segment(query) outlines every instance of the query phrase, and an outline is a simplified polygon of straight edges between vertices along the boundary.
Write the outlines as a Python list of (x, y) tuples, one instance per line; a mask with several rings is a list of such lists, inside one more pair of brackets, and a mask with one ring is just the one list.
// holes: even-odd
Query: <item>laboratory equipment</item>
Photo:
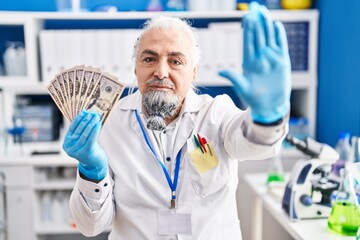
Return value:
[(169, 11), (185, 11), (185, 4), (183, 0), (168, 0), (166, 4), (166, 9), (164, 10)]
[(360, 162), (360, 137), (356, 136), (352, 136), (351, 140), (352, 152), (351, 154), (352, 158), (352, 162)]
[[(350, 163), (350, 164), (346, 166), (346, 168), (349, 172), (354, 178), (355, 180), (354, 185), (355, 183), (355, 190), (357, 191), (359, 186), (360, 186), (360, 162), (353, 162), (355, 163)], [(359, 226), (356, 236), (356, 240), (360, 240), (360, 228)], [(359, 197), (358, 192), (357, 192), (356, 192), (358, 200), (358, 204), (359, 202)], [(358, 205), (358, 209), (360, 206), (360, 205)], [(359, 140), (358, 138), (357, 136), (357, 140)]]
[(358, 204), (356, 195), (354, 189), (354, 181), (353, 176), (348, 172), (350, 171), (344, 168), (340, 170), (341, 181), (340, 186), (337, 192), (335, 200), (333, 204), (331, 213), (328, 219), (328, 227), (334, 231), (338, 233), (343, 235), (356, 236), (360, 222), (360, 211), (358, 208)]
[(187, 9), (190, 11), (208, 11), (209, 9), (209, 3), (205, 0), (188, 0), (187, 3)]
[(281, 161), (280, 154), (277, 154), (277, 155), (270, 159), (270, 163), (268, 173), (267, 180), (267, 184), (278, 183), (284, 182), (284, 172), (283, 167)]
[(33, 142), (35, 146), (35, 142), (44, 142), (55, 141), (59, 139), (60, 135), (60, 130), (62, 122), (61, 114), (49, 95), (39, 94), (18, 94), (15, 99), (14, 110), (14, 119), (17, 119), (22, 122), (23, 127), (25, 127), (25, 130), (22, 136), (22, 142)]
[(89, 0), (56, 0), (57, 9), (58, 11), (67, 12), (73, 12), (88, 11)]
[(306, 9), (311, 7), (312, 1), (310, 0), (282, 0), (281, 4), (284, 9)]
[(328, 176), (331, 170), (331, 165), (339, 158), (339, 154), (331, 147), (329, 145), (317, 142), (309, 137), (304, 140), (299, 139), (290, 135), (286, 135), (286, 140), (302, 152), (310, 157), (310, 159), (300, 159), (294, 166), (290, 175), (290, 179), (286, 185), (282, 201), (282, 207), (289, 216), (291, 220), (307, 219), (312, 218), (325, 218), (329, 216), (331, 211), (331, 195), (334, 190), (338, 189), (339, 183), (329, 178)]
[(281, 0), (265, 0), (264, 2), (266, 7), (269, 9), (280, 9), (281, 7)]
[(162, 11), (163, 9), (163, 8), (162, 4), (160, 0), (150, 0), (150, 1), (147, 7), (147, 11)]
[(5, 174), (2, 172), (0, 172), (0, 240), (4, 240), (7, 239), (7, 231), (6, 206), (6, 191)]
[[(291, 70), (294, 72), (303, 72), (309, 71), (311, 67), (311, 63), (309, 62), (310, 56), (309, 51), (310, 53), (311, 42), (309, 42), (310, 36), (310, 30), (311, 30), (309, 22), (284, 22), (284, 25), (289, 46), (288, 45), (291, 64)], [(296, 97), (292, 92), (292, 98)]]
[(25, 51), (24, 44), (20, 42), (7, 42), (7, 47), (3, 55), (3, 59), (4, 65), (5, 74), (9, 76), (25, 76), (26, 74), (26, 55)]
[(340, 169), (344, 168), (347, 163), (351, 162), (351, 156), (352, 148), (350, 144), (350, 134), (346, 132), (342, 132), (344, 133), (341, 133), (338, 141), (335, 147), (335, 149), (339, 154), (339, 158), (333, 165), (332, 173), (336, 176), (339, 177), (340, 175), (339, 173)]
[(13, 142), (19, 144), (20, 154), (22, 154), (24, 153), (23, 146), (23, 135), (26, 130), (21, 119), (19, 118), (14, 118), (13, 120), (14, 124), (13, 128), (8, 128), (7, 130), (7, 134), (8, 134), (5, 139), (5, 155), (7, 155), (8, 147), (8, 135), (11, 135), (13, 138)]

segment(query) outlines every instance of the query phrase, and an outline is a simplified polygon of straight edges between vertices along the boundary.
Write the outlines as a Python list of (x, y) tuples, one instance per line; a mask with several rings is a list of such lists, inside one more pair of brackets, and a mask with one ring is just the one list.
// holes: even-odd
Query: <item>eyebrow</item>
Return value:
[(145, 54), (157, 56), (160, 55), (156, 52), (152, 50), (146, 49), (140, 54), (143, 55), (147, 55)]
[[(158, 53), (154, 51), (149, 49), (145, 49), (141, 54), (141, 55), (145, 55), (147, 54), (155, 56), (159, 56), (159, 54)], [(170, 56), (179, 56), (184, 57), (186, 58), (185, 54), (184, 54), (181, 52), (171, 52), (167, 55)]]

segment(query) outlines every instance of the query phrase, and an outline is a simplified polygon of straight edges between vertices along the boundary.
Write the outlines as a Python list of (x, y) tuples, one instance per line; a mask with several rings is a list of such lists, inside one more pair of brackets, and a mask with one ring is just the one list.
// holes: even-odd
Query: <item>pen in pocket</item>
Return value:
[(213, 156), (209, 143), (206, 142), (208, 141), (204, 138), (202, 138), (204, 145), (206, 145), (208, 148), (210, 155)]
[(199, 140), (196, 135), (194, 135), (194, 139), (197, 146), (198, 147), (200, 148), (202, 153), (204, 153), (204, 152), (200, 143)]

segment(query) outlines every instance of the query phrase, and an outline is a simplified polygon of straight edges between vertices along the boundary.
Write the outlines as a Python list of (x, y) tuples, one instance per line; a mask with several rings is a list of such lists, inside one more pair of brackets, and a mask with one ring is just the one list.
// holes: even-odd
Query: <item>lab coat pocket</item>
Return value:
[(199, 147), (189, 150), (188, 154), (190, 161), (190, 176), (193, 188), (196, 194), (202, 198), (204, 198), (217, 192), (224, 188), (228, 182), (228, 167), (225, 161), (221, 161), (218, 154), (217, 141), (210, 141), (206, 146), (207, 152), (202, 152)]

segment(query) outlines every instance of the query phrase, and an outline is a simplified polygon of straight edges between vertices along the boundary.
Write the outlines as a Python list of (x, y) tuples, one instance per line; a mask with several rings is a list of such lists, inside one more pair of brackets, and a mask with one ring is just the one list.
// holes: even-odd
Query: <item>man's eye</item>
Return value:
[(143, 59), (143, 61), (149, 63), (154, 61), (156, 59), (149, 57), (147, 57)]
[(177, 65), (182, 65), (182, 62), (178, 60), (172, 60), (172, 62), (171, 60), (172, 64)]

